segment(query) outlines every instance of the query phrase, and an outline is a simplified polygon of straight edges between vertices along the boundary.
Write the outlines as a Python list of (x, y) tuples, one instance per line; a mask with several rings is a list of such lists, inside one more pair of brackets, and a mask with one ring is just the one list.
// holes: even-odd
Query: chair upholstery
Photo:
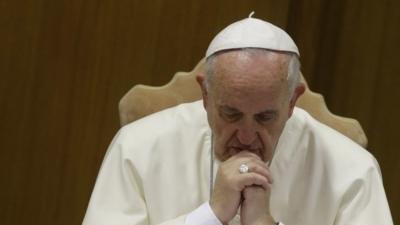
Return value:
[[(123, 126), (133, 121), (158, 111), (177, 105), (181, 103), (190, 102), (201, 99), (201, 91), (196, 81), (195, 76), (203, 71), (204, 63), (203, 58), (191, 72), (180, 72), (176, 73), (170, 82), (163, 86), (158, 87), (154, 87), (143, 85), (136, 85), (124, 95), (119, 104), (120, 125)], [(357, 120), (343, 117), (332, 114), (326, 106), (323, 96), (317, 93), (312, 92), (308, 87), (302, 75), (302, 81), (306, 86), (306, 90), (302, 96), (298, 99), (296, 106), (304, 109), (315, 118), (321, 122), (335, 129), (362, 146), (367, 147), (367, 138), (361, 126)]]

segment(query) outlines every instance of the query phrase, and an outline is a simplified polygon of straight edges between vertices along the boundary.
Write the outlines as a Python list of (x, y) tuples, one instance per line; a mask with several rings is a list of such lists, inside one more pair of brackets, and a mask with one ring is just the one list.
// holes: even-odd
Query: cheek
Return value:
[(229, 143), (227, 143), (235, 133), (235, 129), (231, 124), (227, 123), (220, 119), (218, 119), (214, 121), (214, 123), (215, 125), (213, 129), (213, 132), (215, 136), (216, 140), (220, 146), (225, 146)]
[(263, 129), (260, 133), (261, 138), (263, 143), (265, 146), (265, 148), (269, 149), (274, 148), (278, 141), (283, 129), (285, 123), (284, 119), (283, 121), (277, 121), (272, 124), (263, 128)]
[(233, 136), (235, 132), (235, 128), (232, 126), (226, 123), (220, 119), (217, 119), (213, 121), (214, 123), (212, 128), (214, 143), (214, 151), (216, 155), (219, 160), (224, 161), (230, 157), (228, 149), (229, 143), (232, 139)]
[(286, 119), (282, 118), (281, 120), (276, 122), (272, 128), (270, 130), (269, 137), (270, 135), (270, 140), (272, 145), (276, 145), (282, 132), (286, 122)]
[(214, 135), (215, 136), (220, 136), (225, 133), (228, 127), (228, 125), (219, 115), (217, 111), (214, 107), (213, 108), (209, 108), (208, 112), (207, 110), (208, 121)]

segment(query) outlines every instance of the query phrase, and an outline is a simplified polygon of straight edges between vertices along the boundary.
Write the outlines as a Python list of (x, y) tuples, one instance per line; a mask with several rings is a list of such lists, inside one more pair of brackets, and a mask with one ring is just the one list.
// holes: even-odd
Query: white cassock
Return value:
[[(165, 224), (184, 225), (187, 214), (209, 200), (210, 188), (210, 174), (211, 134), (201, 100), (168, 109), (141, 119), (122, 128), (111, 143), (100, 170), (89, 204), (83, 224), (88, 225), (150, 225)], [(379, 167), (374, 157), (363, 148), (332, 129), (318, 122), (303, 110), (296, 108), (293, 115), (288, 121), (279, 142), (270, 168), (274, 179), (271, 194), (270, 204), (272, 216), (286, 225), (388, 225), (393, 224), (383, 186)], [(214, 160), (214, 177), (219, 163)]]

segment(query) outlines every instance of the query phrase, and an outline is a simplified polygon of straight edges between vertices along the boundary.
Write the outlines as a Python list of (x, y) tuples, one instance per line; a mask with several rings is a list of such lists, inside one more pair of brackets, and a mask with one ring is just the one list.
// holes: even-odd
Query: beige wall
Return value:
[(107, 147), (118, 127), (117, 102), (132, 85), (139, 83), (160, 85), (168, 81), (176, 71), (189, 71), (203, 56), (208, 43), (214, 34), (232, 21), (246, 17), (252, 9), (256, 11), (255, 16), (266, 19), (286, 29), (298, 43), (302, 54), (303, 70), (312, 88), (324, 94), (332, 112), (359, 119), (365, 129), (370, 141), (369, 149), (380, 162), (387, 192), (395, 221), (400, 222), (400, 184), (396, 172), (400, 172), (400, 155), (395, 142), (399, 136), (396, 129), (400, 124), (399, 57), (394, 52), (400, 42), (400, 3), (394, 0), (376, 1), (267, 0), (254, 1), (195, 1), (173, 0), (169, 1), (107, 0), (2, 0), (0, 4), (0, 144), (0, 173), (2, 182), (0, 188), (0, 217), (3, 224), (80, 224), (101, 162)]

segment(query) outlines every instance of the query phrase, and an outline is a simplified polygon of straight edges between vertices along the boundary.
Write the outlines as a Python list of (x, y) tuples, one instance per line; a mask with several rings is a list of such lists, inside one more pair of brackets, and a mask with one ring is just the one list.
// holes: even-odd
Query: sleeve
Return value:
[(204, 203), (199, 207), (187, 215), (185, 222), (185, 225), (223, 225), (215, 215), (210, 206), (208, 202), (207, 202), (205, 203)]
[(393, 225), (393, 223), (390, 211), (383, 186), (379, 165), (373, 157), (373, 162), (374, 166), (370, 167), (365, 173), (363, 178), (354, 181), (348, 189), (342, 199), (342, 203), (335, 221), (335, 225), (374, 225), (378, 224), (383, 225)]
[[(93, 192), (92, 193), (83, 223), (83, 225), (150, 225), (150, 220), (148, 214), (142, 186), (142, 182), (137, 170), (130, 160), (124, 155), (123, 143), (126, 138), (123, 131), (120, 131), (113, 140), (106, 154), (100, 169)], [(184, 225), (186, 215), (182, 215), (174, 219), (162, 223), (162, 225)]]

